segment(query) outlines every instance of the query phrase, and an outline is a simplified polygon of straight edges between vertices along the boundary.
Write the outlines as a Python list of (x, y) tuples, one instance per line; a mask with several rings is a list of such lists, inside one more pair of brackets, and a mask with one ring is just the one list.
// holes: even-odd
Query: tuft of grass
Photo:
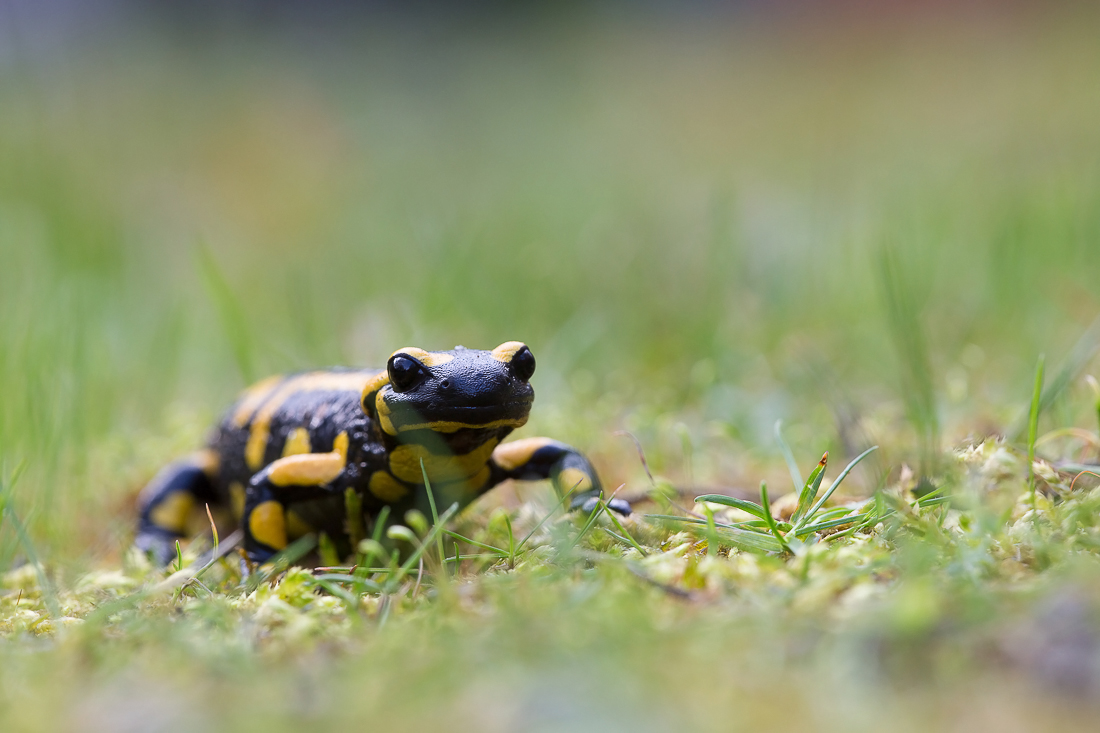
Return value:
[(886, 246), (879, 251), (879, 275), (890, 335), (896, 349), (901, 369), (901, 392), (910, 421), (917, 433), (920, 443), (921, 472), (924, 477), (936, 473), (940, 450), (939, 438), (940, 432), (939, 416), (936, 401), (932, 367), (924, 329), (920, 316), (920, 308), (911, 277), (905, 273), (906, 268), (896, 247)]
[(1028, 425), (1027, 464), (1027, 480), (1033, 513), (1037, 511), (1035, 478), (1034, 471), (1035, 449), (1038, 432), (1038, 425), (1041, 412), (1045, 365), (1045, 355), (1040, 355), (1036, 369), (1032, 399), (1030, 405)]

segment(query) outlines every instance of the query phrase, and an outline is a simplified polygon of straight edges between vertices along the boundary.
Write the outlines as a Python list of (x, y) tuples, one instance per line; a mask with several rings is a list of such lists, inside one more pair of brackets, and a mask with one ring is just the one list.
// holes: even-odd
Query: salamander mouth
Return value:
[(435, 409), (430, 404), (422, 413), (414, 410), (395, 412), (391, 418), (396, 429), (401, 432), (427, 429), (442, 432), (454, 432), (461, 429), (508, 427), (516, 428), (526, 425), (533, 399), (504, 402), (498, 402), (491, 405), (449, 405)]

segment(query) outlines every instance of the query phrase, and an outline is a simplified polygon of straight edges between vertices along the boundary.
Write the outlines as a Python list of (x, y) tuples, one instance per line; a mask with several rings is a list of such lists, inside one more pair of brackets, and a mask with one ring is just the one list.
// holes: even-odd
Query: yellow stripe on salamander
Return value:
[(270, 433), (270, 423), (275, 414), (291, 396), (304, 392), (319, 391), (351, 391), (362, 393), (366, 383), (374, 376), (374, 372), (311, 372), (288, 380), (267, 399), (253, 417), (245, 450), (245, 462), (252, 471), (261, 469)]
[(311, 452), (311, 442), (309, 433), (307, 429), (302, 426), (291, 431), (287, 436), (282, 454), (283, 458), (292, 455), (307, 454)]
[(264, 501), (254, 508), (249, 516), (248, 523), (249, 530), (253, 538), (265, 545), (276, 550), (284, 549), (287, 545), (287, 536), (285, 512), (283, 507), (278, 501)]
[(426, 366), (431, 367), (438, 366), (449, 362), (454, 359), (453, 355), (435, 352), (431, 352), (415, 347), (405, 347), (392, 353), (390, 358), (398, 354), (405, 354), (416, 359)]
[(280, 374), (265, 379), (248, 388), (244, 393), (234, 412), (232, 419), (233, 425), (238, 428), (244, 427), (255, 412), (283, 378)]
[(383, 370), (369, 379), (364, 386), (361, 396), (361, 405), (364, 412), (369, 414), (371, 412), (372, 396), (378, 392), (389, 383), (388, 371)]

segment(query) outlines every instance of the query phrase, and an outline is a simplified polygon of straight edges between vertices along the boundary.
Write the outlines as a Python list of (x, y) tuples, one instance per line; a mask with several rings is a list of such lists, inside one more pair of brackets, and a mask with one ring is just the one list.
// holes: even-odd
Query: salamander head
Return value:
[(535, 370), (535, 360), (529, 348), (521, 342), (506, 342), (489, 352), (458, 347), (451, 351), (429, 352), (413, 347), (398, 349), (388, 360), (387, 369), (366, 386), (362, 400), (364, 412), (377, 419), (383, 431), (391, 435), (407, 431), (428, 429), (436, 432), (450, 433), (469, 428), (521, 427), (527, 421), (534, 396), (529, 380)]

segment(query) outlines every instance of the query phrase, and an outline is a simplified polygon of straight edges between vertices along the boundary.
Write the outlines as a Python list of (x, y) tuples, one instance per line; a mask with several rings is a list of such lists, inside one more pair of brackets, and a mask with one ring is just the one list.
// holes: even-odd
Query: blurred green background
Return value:
[[(1058, 364), (1100, 311), (1100, 16), (1085, 5), (936, 8), (900, 4), (880, 13), (841, 5), (627, 10), (619, 5), (510, 9), (490, 4), (467, 12), (335, 6), (329, 12), (143, 10), (104, 2), (81, 10), (60, 3), (57, 18), (28, 4), (9, 7), (0, 44), (0, 460), (6, 472), (27, 461), (15, 498), (50, 559), (79, 567), (116, 557), (128, 541), (133, 495), (162, 463), (194, 447), (234, 392), (263, 374), (329, 364), (380, 364), (396, 347), (490, 347), (508, 339), (526, 340), (539, 358), (538, 402), (528, 435), (544, 431), (592, 450), (610, 485), (646, 488), (631, 446), (613, 431), (629, 428), (641, 437), (657, 470), (683, 485), (738, 487), (782, 468), (771, 432), (780, 417), (799, 456), (892, 442), (881, 466), (921, 460), (912, 435), (947, 444), (1005, 430), (1026, 406), (1038, 353)], [(1072, 399), (1057, 409), (1059, 424), (1091, 420), (1087, 399)], [(11, 534), (0, 539), (1, 563), (16, 552)]]

